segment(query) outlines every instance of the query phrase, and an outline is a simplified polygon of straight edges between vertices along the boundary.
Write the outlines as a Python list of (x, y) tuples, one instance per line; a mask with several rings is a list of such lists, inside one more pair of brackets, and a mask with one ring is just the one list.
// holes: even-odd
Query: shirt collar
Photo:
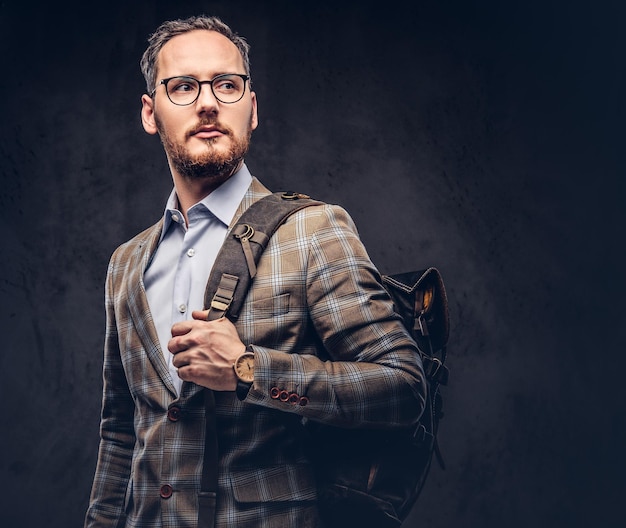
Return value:
[[(227, 227), (229, 226), (252, 181), (252, 177), (247, 167), (244, 162), (238, 171), (222, 184), (192, 208), (201, 204)], [(178, 201), (175, 187), (171, 192), (167, 201), (164, 214), (164, 221), (161, 236), (161, 241), (173, 221), (183, 222), (184, 221), (181, 213), (178, 208)]]
[(252, 181), (252, 177), (246, 165), (242, 163), (242, 167), (238, 171), (219, 187), (201, 201), (227, 228), (232, 220)]

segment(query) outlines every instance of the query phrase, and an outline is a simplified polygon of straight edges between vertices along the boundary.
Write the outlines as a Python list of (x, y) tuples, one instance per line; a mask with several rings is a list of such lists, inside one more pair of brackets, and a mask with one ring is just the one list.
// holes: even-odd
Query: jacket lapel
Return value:
[(149, 360), (169, 391), (176, 397), (176, 391), (159, 343), (158, 336), (149, 307), (143, 279), (144, 273), (158, 245), (163, 225), (163, 219), (145, 232), (145, 236), (138, 241), (136, 248), (129, 260), (129, 272), (127, 284), (128, 290), (128, 300), (129, 310), (137, 333)]

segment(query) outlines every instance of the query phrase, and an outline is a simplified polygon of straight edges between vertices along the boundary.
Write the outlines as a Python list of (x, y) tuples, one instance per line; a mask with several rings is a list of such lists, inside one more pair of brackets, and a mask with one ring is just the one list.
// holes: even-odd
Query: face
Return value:
[[(192, 179), (212, 179), (216, 185), (226, 180), (239, 165), (248, 149), (251, 133), (258, 125), (256, 97), (247, 86), (242, 99), (236, 103), (226, 104), (219, 102), (214, 96), (209, 85), (205, 83), (196, 102), (187, 106), (177, 106), (170, 101), (163, 85), (158, 86), (153, 99), (146, 95), (142, 96), (142, 121), (145, 131), (151, 134), (160, 134), (173, 174)], [(188, 75), (200, 80), (209, 80), (222, 73), (245, 73), (243, 61), (237, 47), (225, 37), (215, 31), (197, 30), (174, 37), (164, 45), (158, 56), (157, 73), (158, 80), (175, 76)]]

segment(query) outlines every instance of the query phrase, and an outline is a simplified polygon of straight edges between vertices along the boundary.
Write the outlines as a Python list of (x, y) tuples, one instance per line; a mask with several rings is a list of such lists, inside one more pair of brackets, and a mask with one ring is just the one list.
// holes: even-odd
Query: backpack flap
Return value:
[(447, 297), (442, 276), (436, 268), (431, 267), (424, 270), (394, 275), (383, 275), (382, 281), (394, 303), (396, 312), (401, 316), (406, 327), (412, 330), (412, 336), (415, 340), (421, 353), (427, 376), (440, 384), (446, 385), (448, 377), (448, 371), (445, 365), (446, 348), (449, 335), (449, 318)]

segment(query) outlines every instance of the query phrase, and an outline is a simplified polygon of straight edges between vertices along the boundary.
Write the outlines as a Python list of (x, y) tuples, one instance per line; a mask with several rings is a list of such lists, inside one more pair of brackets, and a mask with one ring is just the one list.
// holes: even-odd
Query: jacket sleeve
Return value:
[[(300, 414), (304, 417), (329, 424), (345, 427), (391, 427), (404, 426), (417, 422), (424, 408), (426, 393), (425, 377), (417, 347), (393, 309), (392, 302), (381, 284), (380, 275), (370, 260), (350, 216), (340, 207), (326, 205), (313, 212), (306, 210), (298, 214), (303, 227), (295, 230), (305, 234), (297, 243), (306, 250), (305, 277), (307, 316), (314, 331), (318, 352), (310, 353), (306, 350), (280, 351), (252, 344), (255, 351), (255, 382), (246, 401)], [(298, 394), (300, 404), (291, 405), (271, 396), (272, 388)]]
[(121, 361), (116, 319), (114, 309), (113, 281), (112, 276), (113, 264), (111, 264), (107, 275), (105, 303), (106, 313), (106, 328), (103, 370), (103, 393), (100, 435), (99, 454), (91, 493), (90, 502), (85, 521), (85, 527), (93, 528), (100, 527), (122, 527), (125, 523), (124, 508), (131, 469), (131, 462), (135, 440), (133, 422), (134, 406)]

